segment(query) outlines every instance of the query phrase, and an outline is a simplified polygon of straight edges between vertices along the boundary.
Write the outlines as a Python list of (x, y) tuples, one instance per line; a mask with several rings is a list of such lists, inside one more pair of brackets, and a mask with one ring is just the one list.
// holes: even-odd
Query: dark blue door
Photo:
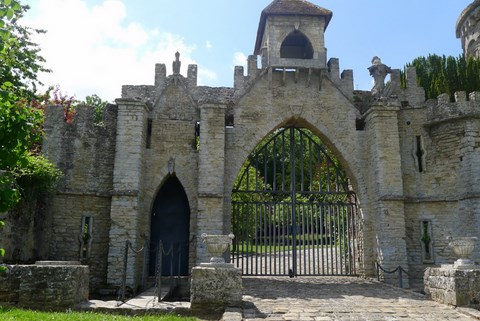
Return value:
[(190, 209), (188, 199), (183, 187), (180, 182), (175, 176), (171, 176), (166, 181), (159, 191), (155, 199), (151, 215), (151, 233), (150, 256), (150, 275), (156, 275), (159, 249), (159, 244), (163, 244), (160, 249), (163, 253), (161, 271), (162, 275), (166, 276), (171, 275), (188, 275), (189, 243), (189, 233)]

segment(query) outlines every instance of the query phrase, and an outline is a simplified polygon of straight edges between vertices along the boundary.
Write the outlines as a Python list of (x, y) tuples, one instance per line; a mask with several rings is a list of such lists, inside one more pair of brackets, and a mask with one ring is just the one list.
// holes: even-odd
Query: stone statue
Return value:
[(372, 60), (372, 65), (368, 69), (371, 75), (374, 79), (374, 85), (371, 91), (373, 97), (380, 98), (383, 91), (385, 87), (385, 81), (386, 75), (392, 72), (391, 68), (382, 63), (379, 57), (375, 56)]
[(180, 54), (178, 51), (175, 54), (176, 59), (173, 63), (172, 65), (173, 69), (173, 74), (176, 75), (180, 74), (181, 61), (179, 60)]

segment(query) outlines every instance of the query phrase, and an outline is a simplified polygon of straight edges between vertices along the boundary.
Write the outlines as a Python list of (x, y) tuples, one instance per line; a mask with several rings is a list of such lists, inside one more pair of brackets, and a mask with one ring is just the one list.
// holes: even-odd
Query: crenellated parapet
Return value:
[(285, 86), (288, 82), (297, 83), (304, 83), (306, 87), (317, 86), (320, 91), (323, 78), (328, 78), (348, 99), (353, 99), (353, 90), (354, 86), (353, 79), (353, 70), (345, 70), (340, 73), (339, 58), (330, 58), (327, 64), (327, 68), (295, 66), (287, 66), (276, 67), (270, 66), (258, 68), (258, 58), (254, 55), (248, 56), (247, 67), (247, 76), (244, 75), (244, 68), (236, 65), (234, 73), (234, 83), (235, 97), (240, 97), (261, 77), (266, 76), (270, 87), (273, 87), (273, 82), (278, 80), (280, 83), (275, 85)]
[(425, 91), (423, 87), (418, 86), (417, 81), (417, 73), (415, 67), (408, 67), (405, 72), (406, 84), (405, 88), (401, 88), (401, 73), (399, 69), (392, 69), (390, 76), (390, 82), (385, 91), (385, 97), (394, 97), (401, 102), (403, 107), (416, 108), (423, 108), (425, 103)]
[(347, 97), (351, 98), (353, 95), (354, 86), (353, 77), (353, 70), (348, 69), (344, 70), (340, 73), (340, 67), (338, 58), (330, 58), (327, 64), (328, 70), (328, 77)]
[(122, 86), (122, 98), (127, 98), (140, 100), (153, 105), (158, 98), (169, 84), (181, 85), (187, 90), (193, 92), (197, 89), (198, 68), (196, 64), (192, 64), (188, 65), (187, 73), (187, 77), (185, 77), (179, 73), (174, 73), (167, 76), (166, 65), (161, 63), (155, 65), (155, 72), (154, 85), (126, 85)]
[(469, 98), (468, 101), (465, 91), (455, 92), (455, 102), (451, 102), (448, 94), (442, 94), (438, 96), (436, 100), (431, 100), (427, 101), (427, 115), (428, 125), (432, 126), (444, 122), (450, 122), (461, 119), (470, 118), (476, 118), (480, 117), (480, 92), (473, 92), (469, 94)]

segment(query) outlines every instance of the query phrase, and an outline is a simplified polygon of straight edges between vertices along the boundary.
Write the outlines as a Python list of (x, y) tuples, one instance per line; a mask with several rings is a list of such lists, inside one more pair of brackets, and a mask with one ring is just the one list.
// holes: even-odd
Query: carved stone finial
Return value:
[(173, 63), (172, 65), (173, 69), (173, 74), (176, 75), (180, 74), (181, 61), (179, 60), (180, 54), (178, 51), (175, 54), (176, 59)]
[(380, 98), (385, 88), (385, 79), (387, 75), (392, 72), (391, 68), (382, 63), (380, 58), (378, 56), (374, 56), (371, 61), (372, 65), (368, 69), (371, 75), (374, 79), (374, 85), (371, 91), (372, 92), (372, 96), (376, 98)]

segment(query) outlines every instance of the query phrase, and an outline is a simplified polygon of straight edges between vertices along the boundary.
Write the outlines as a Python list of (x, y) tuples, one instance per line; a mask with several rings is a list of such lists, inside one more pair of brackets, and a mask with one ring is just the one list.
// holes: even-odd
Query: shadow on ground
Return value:
[(419, 300), (426, 300), (425, 296), (398, 288), (386, 285), (379, 282), (353, 277), (313, 277), (281, 278), (243, 277), (244, 295), (265, 299), (295, 298), (298, 299), (342, 299), (347, 296), (351, 297), (356, 296), (369, 297), (388, 300), (405, 298)]

